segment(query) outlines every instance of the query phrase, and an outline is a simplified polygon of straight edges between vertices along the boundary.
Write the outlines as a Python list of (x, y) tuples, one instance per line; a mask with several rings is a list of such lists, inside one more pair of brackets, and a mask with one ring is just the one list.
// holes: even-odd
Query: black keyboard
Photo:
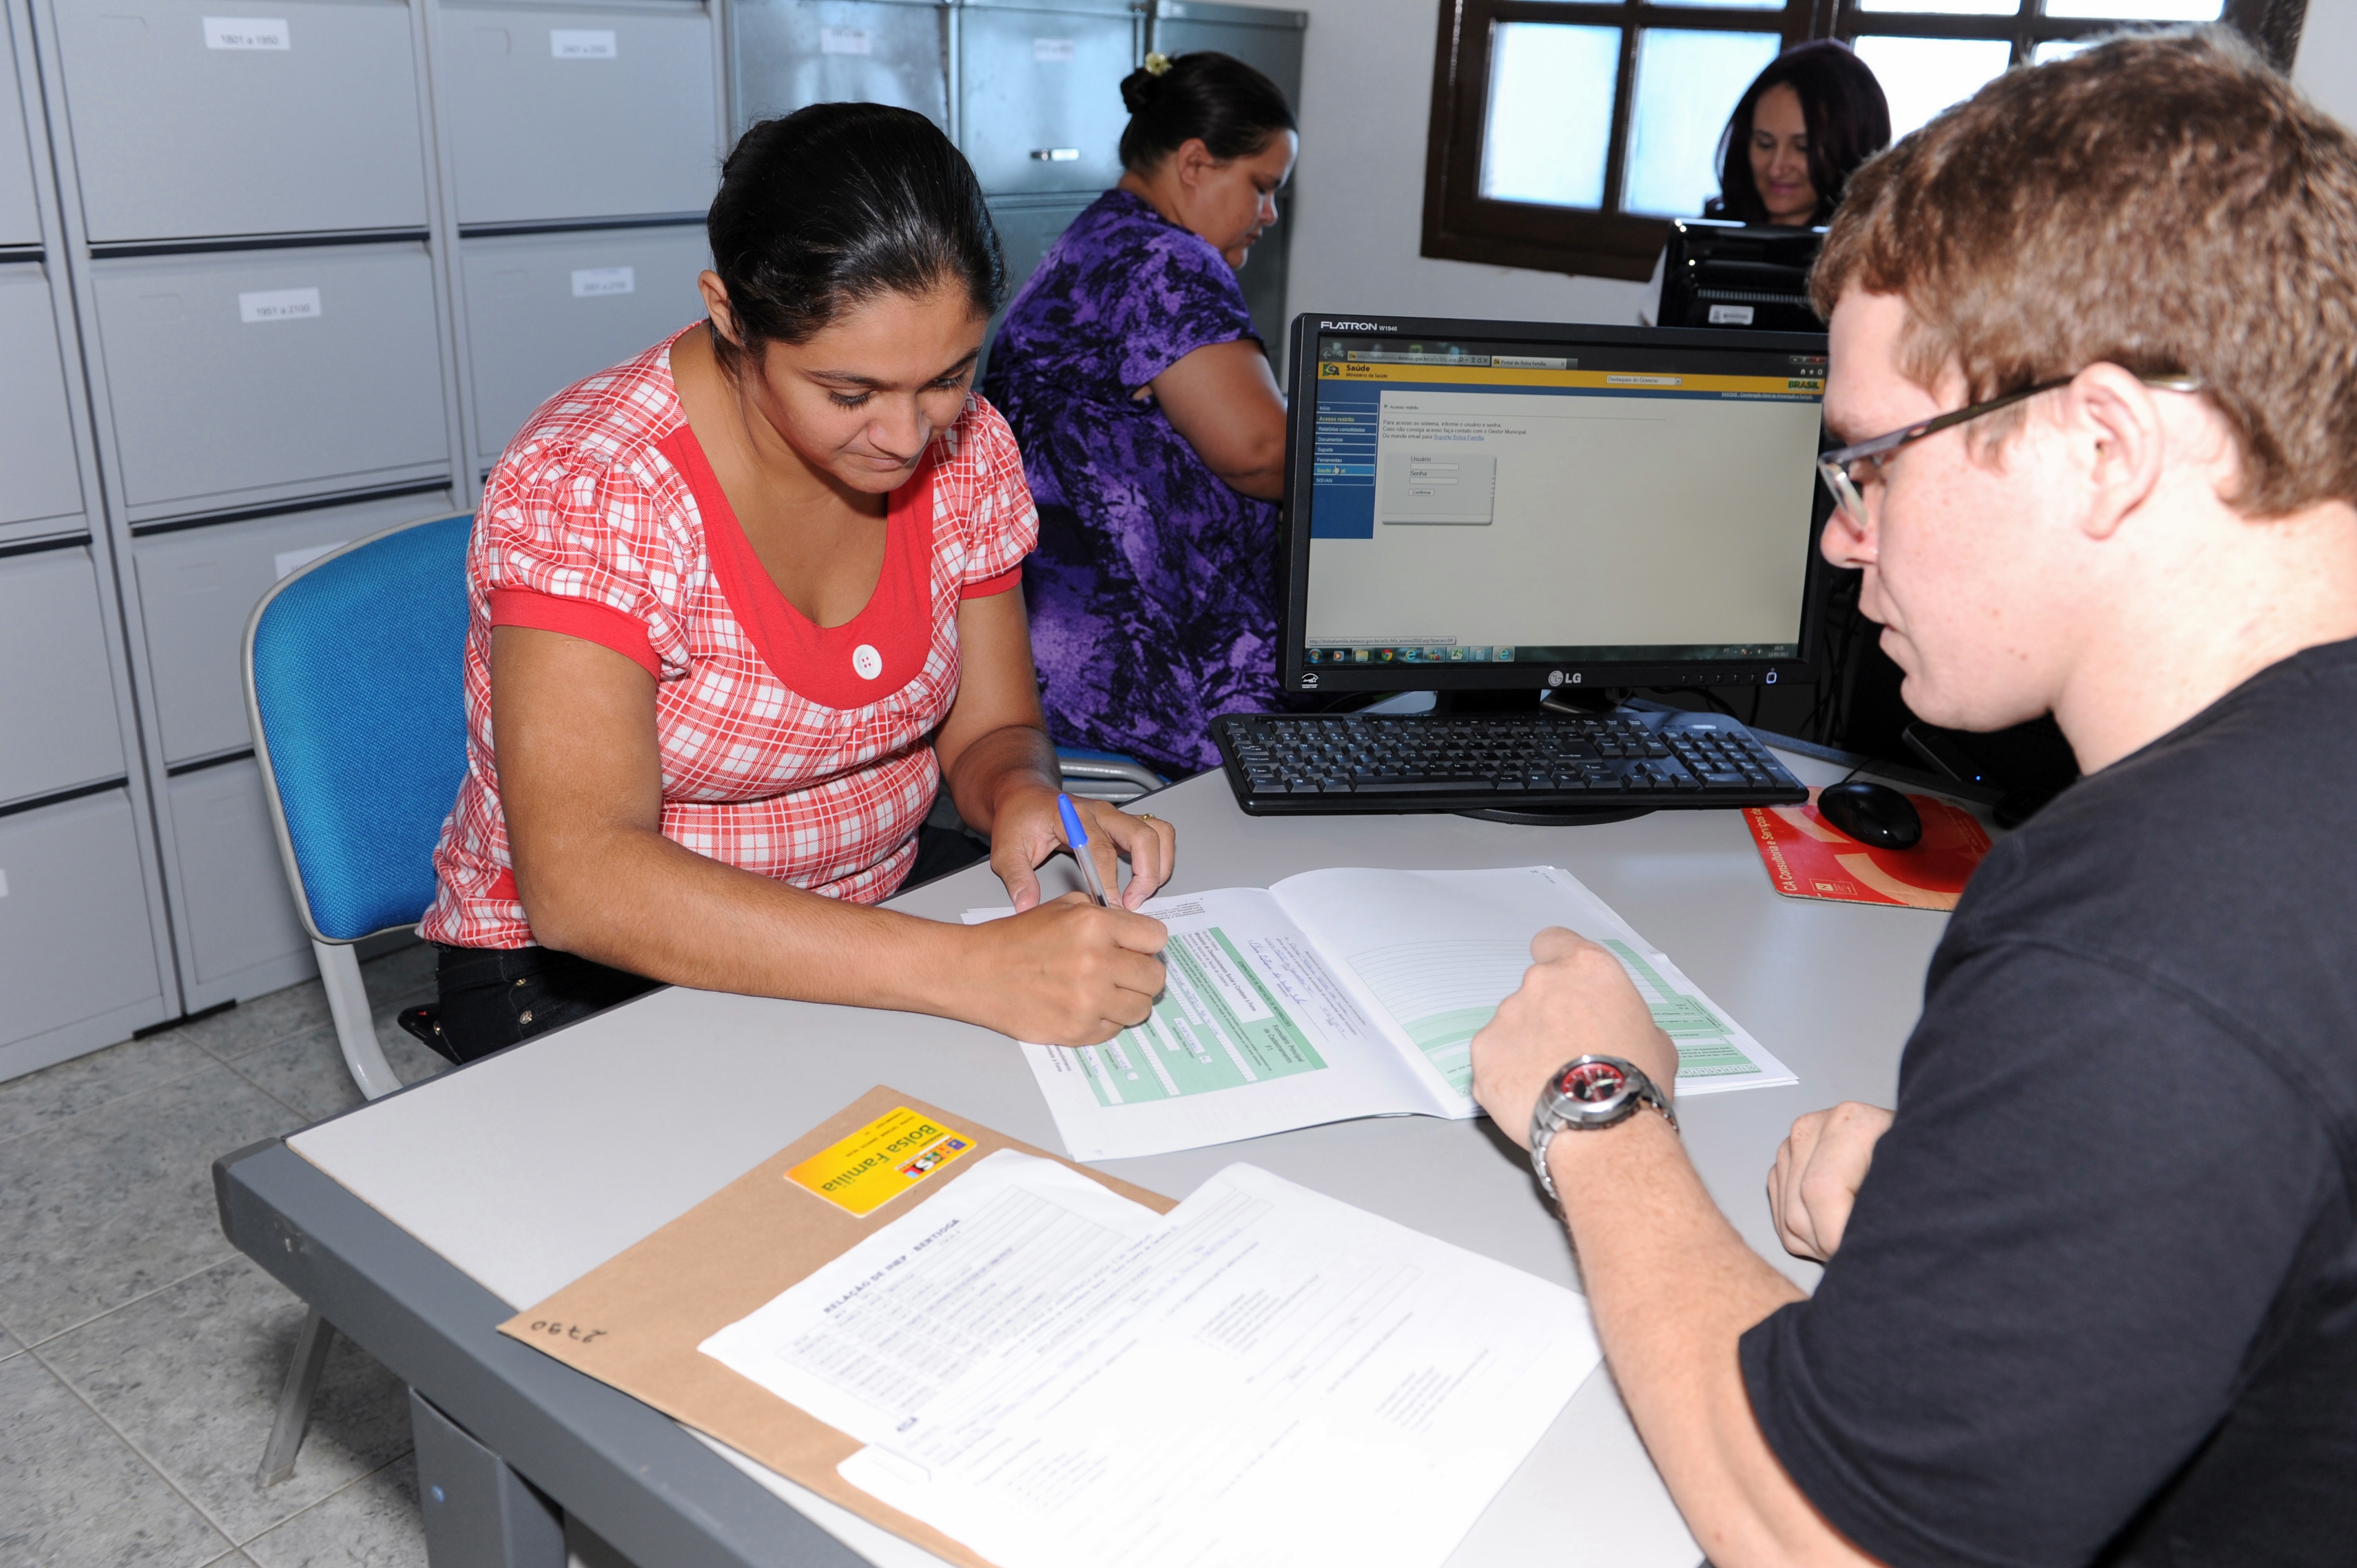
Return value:
[(1801, 803), (1807, 790), (1744, 725), (1721, 715), (1679, 712), (1622, 711), (1587, 718), (1555, 714), (1225, 715), (1214, 721), (1213, 733), (1238, 802), (1251, 814), (1367, 813), (1485, 811), (1549, 814)]

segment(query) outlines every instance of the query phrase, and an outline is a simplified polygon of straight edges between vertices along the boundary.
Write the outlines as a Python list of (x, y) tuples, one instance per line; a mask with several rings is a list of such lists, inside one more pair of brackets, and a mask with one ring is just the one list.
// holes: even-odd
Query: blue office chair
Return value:
[[(468, 619), (464, 564), (472, 519), (463, 515), (408, 522), (357, 541), (288, 575), (262, 599), (247, 623), (242, 660), (250, 725), (282, 856), (298, 917), (312, 942), (345, 1063), (363, 1095), (372, 1100), (401, 1087), (379, 1045), (353, 943), (368, 937), (415, 926), (436, 896), (432, 854), (467, 767), (462, 664)], [(313, 1310), (300, 1333), (258, 1479), (265, 1487), (290, 1477), (334, 1331)]]

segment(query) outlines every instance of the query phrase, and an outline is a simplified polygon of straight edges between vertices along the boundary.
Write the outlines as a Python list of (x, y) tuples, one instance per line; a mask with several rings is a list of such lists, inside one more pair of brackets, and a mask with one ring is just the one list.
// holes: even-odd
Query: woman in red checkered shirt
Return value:
[[(965, 1019), (1029, 1040), (1089, 1044), (1144, 1017), (1162, 983), (1160, 922), (1131, 911), (1169, 875), (1176, 843), (1168, 824), (1080, 801), (1109, 887), (1116, 849), (1134, 868), (1117, 909), (1071, 897), (1042, 904), (1034, 868), (1060, 848), (1057, 767), (1039, 703), (1018, 575), (1038, 525), (1008, 427), (969, 387), (988, 319), (1005, 292), (998, 246), (971, 168), (921, 115), (870, 104), (824, 104), (753, 127), (730, 156), (707, 224), (716, 269), (699, 279), (710, 319), (552, 398), (513, 439), (490, 478), (469, 550), (468, 772), (436, 853), (439, 896), (420, 929), (441, 946), (438, 1005), (403, 1021), (445, 1055), (465, 1061), (665, 982), (706, 989), (910, 1010)], [(954, 865), (923, 822), (944, 784), (1023, 913), (972, 929), (874, 909), (921, 865)]]

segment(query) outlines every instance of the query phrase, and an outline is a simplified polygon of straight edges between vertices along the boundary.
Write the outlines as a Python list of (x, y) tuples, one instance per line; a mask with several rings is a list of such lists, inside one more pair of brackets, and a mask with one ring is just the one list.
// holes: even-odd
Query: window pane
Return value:
[(1487, 199), (1595, 209), (1602, 205), (1620, 39), (1620, 28), (1508, 22), (1494, 28), (1480, 194)]
[(1853, 41), (1857, 54), (1875, 72), (1889, 102), (1894, 140), (1913, 132), (1947, 107), (1965, 98), (2008, 67), (2010, 46), (2007, 41), (1918, 38), (1867, 35)]
[[(2022, 8), (2018, 0), (1860, 0), (1860, 9), (1890, 13), (1993, 16), (2015, 16)], [(2132, 3), (2132, 0), (2118, 0), (2118, 3)]]
[(2218, 20), (2224, 9), (2221, 0), (2048, 0), (2044, 14), (2052, 17), (2112, 19), (2171, 22), (2199, 22)]
[(2100, 37), (2064, 40), (2049, 40), (2036, 44), (2032, 59), (2034, 64), (2042, 64), (2067, 58), (2101, 41)]
[(1738, 9), (1782, 10), (1786, 0), (1653, 0), (1653, 3), (1670, 6), (1689, 6)]
[(1704, 200), (1718, 191), (1716, 152), (1727, 118), (1750, 81), (1778, 54), (1781, 40), (1776, 34), (1648, 28), (1640, 37), (1632, 116), (1622, 204), (1628, 211), (1667, 216), (1698, 216)]

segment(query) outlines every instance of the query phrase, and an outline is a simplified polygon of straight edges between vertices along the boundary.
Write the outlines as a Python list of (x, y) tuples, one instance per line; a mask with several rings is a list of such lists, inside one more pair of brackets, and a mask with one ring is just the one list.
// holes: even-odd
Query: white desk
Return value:
[[(1010, 1041), (941, 1019), (672, 989), (294, 1135), (221, 1163), (223, 1220), (238, 1243), (600, 1534), (651, 1568), (673, 1563), (848, 1561), (811, 1532), (770, 1552), (759, 1508), (649, 1432), (605, 1442), (643, 1407), (495, 1335), (496, 1305), (457, 1282), (421, 1283), (437, 1255), (511, 1311), (532, 1304), (662, 1226), (879, 1082), (1043, 1146), (1060, 1147), (1046, 1108)], [(1816, 1271), (1783, 1254), (1768, 1224), (1762, 1179), (1793, 1116), (1848, 1098), (1891, 1103), (1900, 1047), (1917, 1014), (1925, 963), (1946, 922), (1934, 913), (1785, 899), (1772, 892), (1738, 812), (1670, 811), (1605, 826), (1543, 830), (1434, 816), (1250, 819), (1214, 774), (1162, 791), (1150, 805), (1180, 832), (1175, 891), (1268, 883), (1320, 865), (1458, 868), (1548, 863), (1567, 867), (1652, 940), (1799, 1075), (1800, 1086), (1696, 1097), (1680, 1106), (1686, 1143), (1713, 1195), (1753, 1247), (1806, 1286)], [(1176, 1197), (1239, 1158), (1549, 1279), (1576, 1283), (1570, 1255), (1518, 1145), (1488, 1124), (1411, 1117), (1337, 1124), (1238, 1144), (1106, 1165), (1122, 1177)], [(1698, 1556), (1600, 1370), (1458, 1552), (1453, 1563), (1587, 1563), (1690, 1568)], [(762, 1471), (756, 1478), (870, 1561), (897, 1568), (939, 1561)], [(980, 865), (896, 900), (896, 907), (943, 919), (1006, 899)], [(1830, 782), (1839, 769), (1787, 755), (1803, 781)]]

